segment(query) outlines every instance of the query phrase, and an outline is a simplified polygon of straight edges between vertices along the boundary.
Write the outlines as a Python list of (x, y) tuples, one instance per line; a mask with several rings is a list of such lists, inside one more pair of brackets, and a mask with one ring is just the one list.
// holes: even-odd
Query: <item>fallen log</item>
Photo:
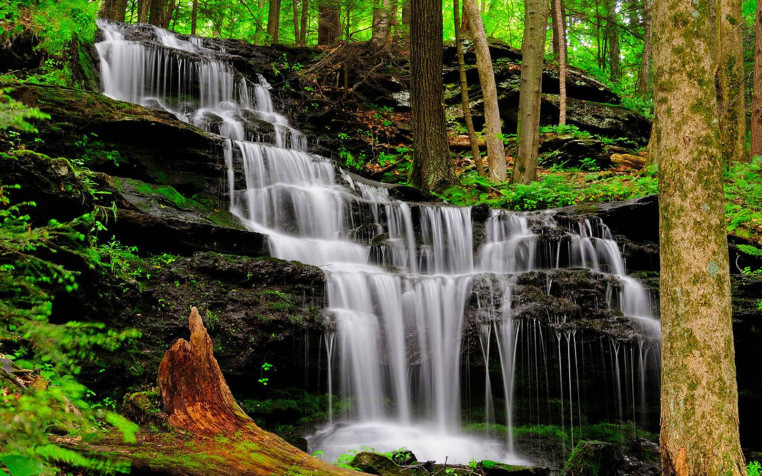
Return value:
[(630, 154), (624, 154), (616, 153), (612, 154), (610, 158), (612, 163), (616, 165), (625, 166), (636, 170), (644, 168), (646, 164), (646, 157)]

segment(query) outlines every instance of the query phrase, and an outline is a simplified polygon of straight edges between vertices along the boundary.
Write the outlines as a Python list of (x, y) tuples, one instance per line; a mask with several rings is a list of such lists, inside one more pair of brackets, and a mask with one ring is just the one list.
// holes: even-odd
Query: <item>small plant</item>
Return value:
[[(263, 363), (261, 367), (262, 371), (262, 375), (273, 368), (273, 365), (269, 363), (265, 362), (266, 363)], [(258, 381), (260, 383), (264, 386), (267, 386), (269, 382), (269, 378), (265, 377), (261, 377)]]
[(762, 465), (757, 461), (753, 461), (748, 464), (747, 468), (747, 472), (748, 476), (762, 476)]

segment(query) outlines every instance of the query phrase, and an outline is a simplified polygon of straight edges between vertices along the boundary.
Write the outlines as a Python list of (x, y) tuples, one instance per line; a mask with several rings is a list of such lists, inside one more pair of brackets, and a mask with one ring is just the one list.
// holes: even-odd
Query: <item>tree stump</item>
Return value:
[(308, 471), (312, 474), (358, 475), (358, 472), (342, 469), (310, 456), (278, 437), (259, 428), (236, 403), (213, 354), (212, 343), (197, 309), (193, 307), (189, 318), (190, 340), (179, 339), (164, 356), (159, 368), (158, 383), (164, 406), (170, 424), (177, 428), (186, 430), (194, 436), (206, 439), (222, 436), (231, 442), (220, 441), (219, 446), (230, 445), (238, 450), (242, 447), (256, 449), (251, 454), (256, 456), (257, 465), (251, 465), (250, 460), (243, 462), (238, 474), (284, 474), (292, 470)]

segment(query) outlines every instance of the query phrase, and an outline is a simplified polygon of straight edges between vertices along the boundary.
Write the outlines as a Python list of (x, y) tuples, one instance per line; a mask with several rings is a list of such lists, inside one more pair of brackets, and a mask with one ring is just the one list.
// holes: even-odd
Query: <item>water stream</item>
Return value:
[[(520, 214), (494, 210), (485, 223), (483, 243), (476, 243), (471, 209), (440, 204), (410, 204), (392, 199), (387, 186), (364, 181), (337, 168), (330, 160), (307, 153), (308, 140), (272, 107), (271, 87), (262, 76), (251, 82), (230, 66), (224, 53), (206, 48), (202, 39), (181, 37), (155, 27), (149, 39), (127, 40), (130, 26), (100, 21), (103, 41), (97, 44), (105, 96), (169, 111), (184, 121), (224, 137), (230, 209), (247, 229), (268, 235), (272, 256), (317, 265), (326, 272), (329, 331), (325, 338), (328, 360), (326, 390), (348, 403), (340, 409), (329, 408), (329, 422), (308, 438), (311, 450), (321, 450), (329, 461), (350, 449), (364, 446), (384, 451), (406, 446), (421, 460), (460, 462), (484, 458), (519, 463), (523, 460), (515, 453), (512, 433), (514, 384), (519, 359), (537, 396), (532, 414), (541, 415), (542, 387), (548, 394), (548, 346), (557, 345), (558, 376), (563, 408), (560, 424), (573, 425), (581, 420), (578, 362), (576, 333), (559, 331), (555, 336), (536, 322), (514, 322), (511, 305), (515, 276), (528, 271), (559, 268), (584, 268), (614, 277), (621, 285), (612, 290), (611, 306), (618, 306), (624, 315), (643, 323), (645, 333), (659, 332), (648, 294), (637, 280), (628, 276), (618, 247), (607, 227), (597, 220), (584, 220), (553, 248), (532, 231), (532, 223), (554, 222), (551, 214)], [(487, 371), (484, 384), (485, 421), (492, 424), (496, 415), (491, 389), (500, 387), (505, 406), (506, 438), (476, 437), (462, 433), (461, 364), (465, 314), (475, 282), (483, 282), (486, 276), (494, 288), (495, 302), (482, 302), (481, 355), (486, 367), (493, 358), (499, 359), (502, 383), (493, 383)], [(635, 415), (635, 356), (627, 354), (629, 369), (619, 370), (624, 353), (616, 350), (616, 385), (620, 411), (625, 412), (623, 383), (628, 371), (632, 381), (632, 411)], [(644, 351), (641, 345), (638, 368), (644, 369)]]

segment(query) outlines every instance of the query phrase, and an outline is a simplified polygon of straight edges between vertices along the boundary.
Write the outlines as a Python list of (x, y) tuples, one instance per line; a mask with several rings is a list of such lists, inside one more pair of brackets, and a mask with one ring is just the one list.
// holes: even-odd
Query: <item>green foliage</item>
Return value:
[(746, 238), (759, 240), (762, 235), (762, 157), (755, 157), (751, 162), (733, 164), (725, 174), (725, 207), (727, 228), (730, 233)]
[(27, 122), (27, 119), (46, 119), (50, 116), (41, 112), (36, 108), (30, 108), (10, 97), (9, 93), (12, 92), (10, 88), (0, 89), (0, 132), (12, 128), (25, 132), (36, 132), (36, 128), (31, 124)]
[(62, 54), (72, 40), (76, 38), (87, 43), (93, 41), (95, 32), (95, 20), (100, 2), (91, 2), (87, 0), (0, 0), (0, 22), (4, 24), (2, 36), (11, 36), (21, 33), (24, 28), (28, 28), (40, 40), (37, 48), (44, 51), (53, 56)]
[(747, 468), (747, 472), (748, 476), (762, 476), (762, 465), (757, 461), (752, 461), (748, 463)]

